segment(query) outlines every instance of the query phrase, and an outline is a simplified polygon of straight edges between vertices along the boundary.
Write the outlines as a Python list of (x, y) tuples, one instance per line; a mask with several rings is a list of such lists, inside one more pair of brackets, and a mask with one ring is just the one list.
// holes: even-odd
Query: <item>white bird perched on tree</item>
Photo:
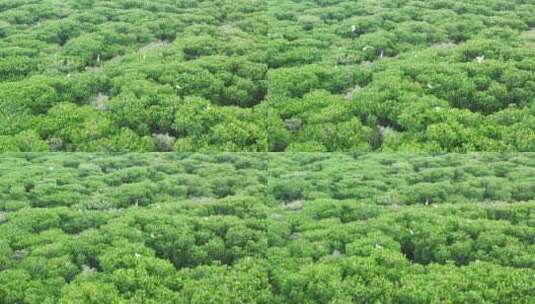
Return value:
[(357, 28), (355, 25), (352, 25), (351, 28), (351, 32), (356, 32)]
[(477, 64), (478, 63), (480, 64), (483, 63), (485, 59), (485, 55), (483, 55), (476, 57)]

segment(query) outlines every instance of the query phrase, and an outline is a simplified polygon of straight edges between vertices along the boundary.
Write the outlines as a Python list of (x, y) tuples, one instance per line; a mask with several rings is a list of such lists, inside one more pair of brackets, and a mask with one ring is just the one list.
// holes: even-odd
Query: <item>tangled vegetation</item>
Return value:
[(5, 154), (0, 156), (0, 303), (100, 303), (483, 303), (533, 303), (535, 271), (535, 155), (531, 154), (411, 154), (116, 154), (40, 154)]
[[(535, 303), (535, 154), (515, 152), (535, 152), (535, 0), (0, 0), (0, 304), (70, 304), (255, 303), (259, 304), (426, 303)], [(25, 153), (51, 151), (92, 153)], [(474, 151), (495, 153), (449, 154)]]
[(1, 0), (0, 5), (0, 151), (380, 151), (535, 151), (535, 2), (531, 0), (222, 0), (162, 0), (142, 1), (120, 0)]
[(535, 1), (472, 0), (464, 1), (432, 0), (375, 0), (353, 1), (335, 0), (297, 1), (279, 0), (269, 9), (277, 22), (270, 23), (270, 48), (275, 57), (269, 62), (267, 102), (271, 110), (269, 148), (274, 151), (362, 151), (371, 150), (394, 151), (534, 151), (535, 135), (534, 123), (535, 105)]

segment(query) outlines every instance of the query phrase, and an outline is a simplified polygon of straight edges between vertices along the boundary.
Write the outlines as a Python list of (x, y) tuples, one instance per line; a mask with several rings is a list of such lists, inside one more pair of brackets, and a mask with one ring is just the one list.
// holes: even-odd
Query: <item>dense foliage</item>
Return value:
[(120, 0), (0, 0), (0, 151), (386, 151), (535, 151), (535, 0), (160, 0), (142, 1)]
[(247, 151), (266, 150), (267, 139), (262, 110), (253, 108), (267, 95), (265, 52), (267, 25), (264, 2), (251, 0), (157, 0), (153, 1), (105, 0), (44, 0), (2, 0), (0, 7), (0, 151), (125, 151), (214, 150)]
[(406, 155), (402, 154), (289, 154), (5, 154), (0, 157), (0, 303), (325, 303), (533, 303), (535, 299), (535, 154)]

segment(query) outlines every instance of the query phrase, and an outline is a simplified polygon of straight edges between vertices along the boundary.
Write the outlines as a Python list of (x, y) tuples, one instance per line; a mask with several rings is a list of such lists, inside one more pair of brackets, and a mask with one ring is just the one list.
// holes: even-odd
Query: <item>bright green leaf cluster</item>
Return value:
[(247, 154), (38, 154), (4, 154), (0, 160), (0, 302), (8, 304), (23, 303), (394, 303), (531, 303), (535, 298), (533, 291), (534, 263), (535, 157), (531, 154), (327, 154), (323, 153)]

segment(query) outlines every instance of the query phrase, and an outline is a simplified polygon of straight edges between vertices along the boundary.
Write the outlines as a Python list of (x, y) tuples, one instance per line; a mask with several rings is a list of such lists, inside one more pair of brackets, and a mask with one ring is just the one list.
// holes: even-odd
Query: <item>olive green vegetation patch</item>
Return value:
[(0, 303), (23, 303), (328, 303), (376, 302), (386, 303), (532, 303), (534, 298), (533, 289), (534, 266), (535, 154), (349, 154), (327, 153), (101, 154), (36, 153), (32, 154), (4, 154), (0, 156)]
[(159, 151), (198, 152), (222, 151), (245, 152), (326, 152), (402, 151), (406, 152), (535, 151), (535, 92), (533, 35), (535, 6), (532, 1), (471, 0), (465, 1), (445, 1), (253, 0), (163, 0), (147, 1), (69, 0), (29, 1), (7, 0), (0, 3), (0, 152), (70, 151), (91, 152), (136, 152)]

